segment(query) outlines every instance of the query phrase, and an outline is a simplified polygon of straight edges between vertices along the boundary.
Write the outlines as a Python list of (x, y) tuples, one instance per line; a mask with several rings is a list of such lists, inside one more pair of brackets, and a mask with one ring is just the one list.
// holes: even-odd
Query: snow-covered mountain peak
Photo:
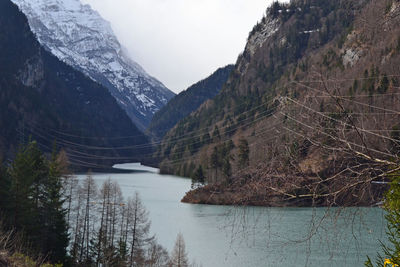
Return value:
[(129, 57), (117, 39), (111, 27), (110, 23), (102, 18), (97, 11), (93, 10), (89, 5), (84, 5), (78, 0), (12, 0), (27, 16), (31, 27), (41, 44), (61, 60), (81, 71), (93, 79), (107, 87), (120, 105), (137, 125), (143, 129), (147, 126), (155, 112), (165, 105), (174, 94), (160, 82), (146, 73), (144, 69)]
[[(86, 5), (82, 5), (79, 1), (71, 0), (63, 0), (65, 1), (59, 0), (45, 0), (41, 1), (31, 1), (31, 6), (36, 9), (38, 10), (43, 9), (51, 9), (54, 11), (58, 11), (62, 10), (66, 11), (70, 11), (74, 12), (79, 11), (83, 8), (87, 8), (87, 6)], [(16, 2), (25, 2), (20, 0), (16, 0)]]

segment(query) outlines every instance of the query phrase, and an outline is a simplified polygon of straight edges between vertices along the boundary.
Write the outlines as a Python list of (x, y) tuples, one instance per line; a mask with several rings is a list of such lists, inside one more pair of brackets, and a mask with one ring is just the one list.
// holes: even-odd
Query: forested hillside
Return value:
[(219, 69), (205, 79), (193, 85), (186, 90), (182, 92), (169, 101), (168, 104), (155, 114), (149, 127), (149, 131), (157, 138), (161, 138), (173, 127), (181, 120), (200, 107), (206, 101), (213, 98), (221, 91), (222, 87), (228, 79), (234, 67), (232, 64)]
[(169, 90), (159, 81), (150, 75), (134, 60), (120, 43), (113, 30), (110, 23), (104, 19), (101, 15), (90, 6), (79, 0), (12, 0), (27, 17), (31, 29), (42, 46), (61, 61), (83, 73), (109, 90), (110, 94), (115, 98), (118, 105), (122, 108), (137, 127), (141, 130), (145, 130), (149, 124), (155, 112), (165, 105), (175, 94)]
[[(57, 141), (57, 146), (65, 148), (72, 166), (95, 168), (99, 165), (109, 165), (114, 159), (134, 161), (137, 156), (148, 152), (148, 149), (133, 149), (138, 145), (147, 142), (147, 138), (136, 128), (123, 110), (118, 106), (115, 100), (106, 89), (79, 72), (61, 62), (40, 46), (30, 29), (26, 18), (11, 1), (5, 0), (0, 2), (0, 106), (0, 157), (5, 159), (12, 158), (16, 151), (19, 143), (26, 143), (30, 136), (38, 141), (40, 148), (46, 151), (52, 151), (53, 141)], [(128, 145), (133, 148), (118, 151), (112, 148)], [(133, 136), (136, 138), (124, 139), (117, 139), (109, 138), (116, 136)]]
[(374, 203), (379, 200), (383, 186), (378, 185), (393, 166), (398, 154), (400, 101), (399, 97), (400, 23), (400, 2), (391, 0), (367, 1), (302, 1), (296, 0), (286, 4), (274, 3), (250, 33), (245, 50), (238, 58), (234, 71), (220, 93), (212, 100), (181, 121), (166, 135), (158, 152), (165, 160), (160, 164), (163, 172), (193, 177), (202, 184), (204, 180), (207, 185), (189, 193), (184, 200), (199, 203), (274, 205), (358, 205)]
[[(33, 141), (21, 147), (13, 160), (7, 164), (0, 164), (0, 266), (39, 266), (43, 267), (60, 266), (170, 266), (169, 262), (174, 260), (174, 253), (170, 259), (167, 251), (158, 244), (154, 236), (150, 235), (150, 222), (148, 214), (137, 193), (125, 200), (117, 182), (110, 179), (105, 180), (100, 189), (90, 174), (84, 179), (80, 180), (69, 174), (67, 158), (64, 151), (53, 151), (49, 158), (39, 149), (37, 142)], [(44, 265), (44, 261), (52, 264)]]

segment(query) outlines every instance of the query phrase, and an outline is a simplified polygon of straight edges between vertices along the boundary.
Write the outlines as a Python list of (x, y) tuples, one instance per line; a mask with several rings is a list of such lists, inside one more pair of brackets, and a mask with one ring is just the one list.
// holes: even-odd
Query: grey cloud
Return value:
[(149, 73), (157, 78), (173, 91), (178, 92), (185, 89), (192, 84), (204, 78), (219, 67), (235, 62), (238, 55), (244, 48), (248, 34), (256, 22), (260, 20), (271, 0), (121, 0), (81, 0), (89, 4), (100, 13), (103, 17), (111, 22), (113, 28), (121, 43), (127, 48), (133, 59), (143, 66)]

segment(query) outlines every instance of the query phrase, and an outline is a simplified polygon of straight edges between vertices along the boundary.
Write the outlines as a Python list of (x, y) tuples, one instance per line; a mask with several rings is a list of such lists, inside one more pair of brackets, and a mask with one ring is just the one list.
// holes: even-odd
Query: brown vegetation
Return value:
[[(218, 126), (220, 135), (209, 144), (204, 145), (191, 154), (187, 149), (180, 159), (176, 154), (182, 144), (178, 143), (163, 163), (175, 173), (189, 175), (194, 166), (201, 165), (207, 171), (208, 185), (188, 193), (183, 201), (194, 203), (250, 205), (294, 206), (315, 205), (321, 206), (338, 205), (350, 206), (377, 204), (380, 200), (389, 174), (399, 170), (398, 160), (400, 139), (399, 117), (400, 113), (400, 44), (400, 10), (398, 1), (382, 0), (369, 2), (359, 10), (352, 10), (355, 16), (351, 24), (324, 45), (315, 44), (318, 32), (310, 33), (308, 47), (297, 61), (286, 65), (282, 75), (276, 81), (264, 80), (265, 71), (271, 64), (271, 49), (290, 36), (289, 25), (295, 25), (295, 15), (281, 25), (280, 29), (255, 50), (254, 54), (248, 53), (239, 58), (236, 71), (222, 92), (225, 98), (224, 106), (218, 115), (212, 113), (217, 100), (201, 108), (181, 125), (168, 134), (172, 137), (184, 128), (194, 124), (206, 114), (208, 119), (219, 118), (209, 129), (211, 135), (213, 127)], [(231, 176), (225, 175), (210, 165), (213, 149), (230, 140), (234, 143)], [(250, 150), (250, 166), (237, 168), (238, 141), (242, 137), (247, 138)], [(249, 105), (244, 112), (235, 115), (232, 110), (241, 98), (247, 98), (261, 93), (263, 99), (259, 105)], [(345, 13), (350, 10), (341, 5)]]
[(2, 230), (3, 228), (1, 222), (0, 222), (0, 266), (9, 267), (56, 267), (59, 265), (52, 265), (46, 262), (45, 258), (41, 256), (36, 255), (35, 257), (30, 257), (35, 254), (30, 250), (30, 246), (25, 242), (21, 234), (16, 234), (14, 230), (8, 231), (7, 232)]

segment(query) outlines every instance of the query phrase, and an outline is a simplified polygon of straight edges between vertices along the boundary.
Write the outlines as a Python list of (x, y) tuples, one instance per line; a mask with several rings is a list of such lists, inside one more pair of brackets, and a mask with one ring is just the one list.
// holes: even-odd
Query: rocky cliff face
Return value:
[(400, 154), (399, 96), (400, 24), (400, 8), (398, 1), (384, 0), (371, 1), (343, 0), (334, 1), (294, 0), (287, 4), (274, 3), (267, 11), (267, 15), (250, 33), (247, 46), (239, 57), (234, 70), (221, 92), (213, 99), (179, 122), (165, 137), (159, 148), (159, 156), (165, 160), (161, 163), (161, 171), (208, 181), (208, 186), (188, 194), (186, 201), (197, 203), (271, 205), (364, 205), (378, 202), (384, 187), (378, 185), (387, 175), (387, 170), (393, 169)]
[(84, 73), (107, 88), (134, 123), (142, 129), (146, 127), (154, 114), (175, 95), (156, 79), (147, 74), (143, 68), (129, 57), (115, 36), (109, 23), (88, 5), (81, 4), (79, 0), (13, 0), (28, 18), (30, 26), (40, 43), (48, 50), (64, 62)]
[[(31, 138), (37, 141), (41, 149), (47, 152), (52, 149), (52, 144), (56, 139), (58, 147), (65, 150), (72, 166), (94, 168), (98, 166), (108, 166), (115, 162), (122, 162), (121, 156), (130, 161), (139, 161), (139, 157), (151, 151), (143, 148), (143, 144), (148, 143), (147, 138), (138, 130), (108, 91), (102, 86), (75, 69), (62, 62), (40, 45), (31, 31), (26, 18), (10, 0), (0, 1), (0, 69), (0, 159), (12, 158), (18, 149), (18, 145), (25, 142)], [(115, 136), (131, 136), (135, 139), (116, 139)], [(115, 148), (128, 145), (132, 147), (129, 151)]]

